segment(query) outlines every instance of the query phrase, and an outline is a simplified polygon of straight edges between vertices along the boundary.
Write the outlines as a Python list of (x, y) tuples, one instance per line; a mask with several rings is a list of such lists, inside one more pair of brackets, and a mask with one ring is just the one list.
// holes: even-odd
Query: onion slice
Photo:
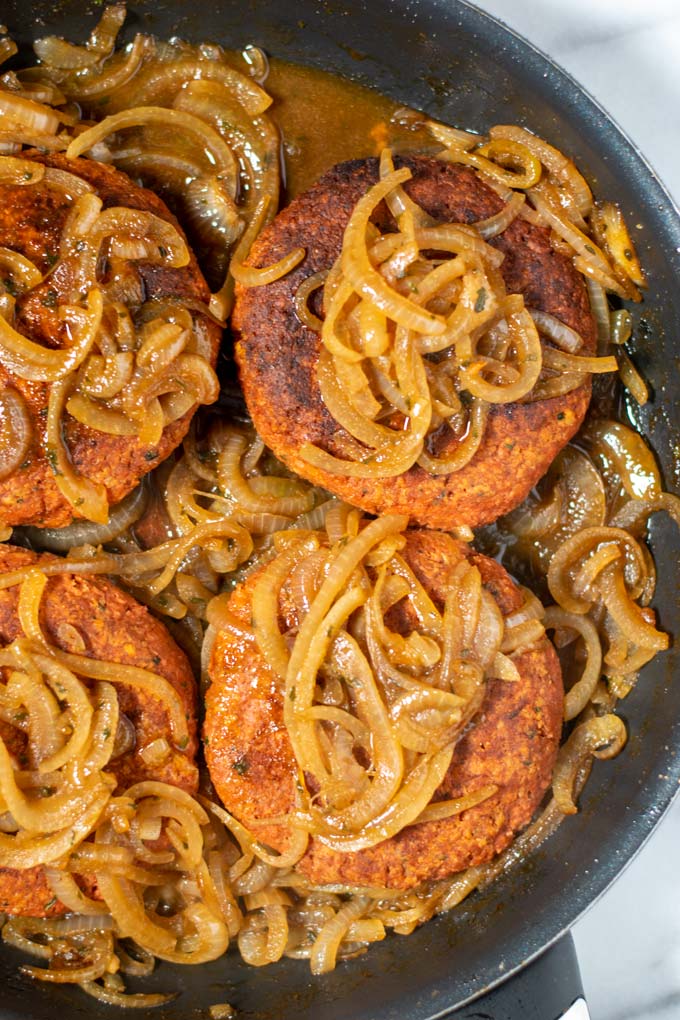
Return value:
[(550, 314), (536, 309), (530, 309), (529, 313), (540, 332), (545, 335), (562, 350), (573, 355), (583, 347), (583, 340), (581, 336), (563, 322)]
[(113, 52), (118, 32), (125, 19), (126, 9), (125, 4), (114, 4), (106, 7), (99, 22), (92, 32), (85, 47), (69, 43), (55, 36), (46, 37), (36, 40), (33, 46), (35, 53), (44, 64), (63, 70), (78, 70), (92, 66)]
[(43, 132), (47, 134), (55, 134), (58, 130), (61, 118), (59, 114), (50, 107), (4, 90), (0, 90), (0, 117), (5, 118), (11, 122), (16, 122), (20, 128), (26, 128), (31, 131)]
[(154, 125), (162, 126), (169, 131), (177, 130), (188, 134), (205, 149), (217, 172), (231, 165), (233, 158), (231, 151), (219, 134), (209, 125), (193, 115), (179, 110), (160, 107), (146, 106), (123, 111), (105, 118), (97, 124), (81, 133), (71, 142), (66, 151), (67, 158), (74, 159), (86, 152), (112, 134), (127, 128)]
[[(66, 377), (83, 362), (95, 341), (101, 322), (103, 307), (101, 291), (95, 288), (88, 293), (86, 315), (82, 316), (82, 310), (77, 308), (82, 324), (71, 347), (55, 350), (47, 348), (30, 340), (12, 327), (4, 318), (0, 316), (0, 362), (12, 374), (26, 380), (55, 382)], [(64, 307), (64, 318), (68, 311), (68, 306)]]
[(44, 177), (45, 167), (38, 163), (13, 156), (1, 155), (0, 160), (0, 183), (4, 185), (29, 186), (37, 183)]
[(108, 522), (104, 524), (81, 520), (60, 529), (28, 527), (21, 529), (21, 533), (31, 542), (52, 552), (67, 552), (72, 548), (84, 545), (104, 545), (120, 535), (140, 518), (144, 512), (148, 497), (147, 487), (142, 483), (121, 502), (110, 509)]
[(33, 429), (28, 409), (22, 395), (16, 389), (6, 388), (0, 392), (0, 481), (10, 477), (26, 459), (30, 449), (33, 437)]
[(65, 444), (62, 431), (62, 418), (71, 381), (68, 377), (52, 384), (48, 404), (46, 439), (46, 456), (53, 473), (55, 483), (63, 495), (79, 515), (98, 524), (107, 524), (109, 508), (106, 490), (102, 484), (91, 481), (78, 473), (74, 467)]

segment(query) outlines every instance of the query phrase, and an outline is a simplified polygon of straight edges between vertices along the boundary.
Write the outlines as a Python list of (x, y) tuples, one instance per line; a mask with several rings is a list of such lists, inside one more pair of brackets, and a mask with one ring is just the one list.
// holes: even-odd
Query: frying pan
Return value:
[[(671, 682), (679, 653), (672, 649), (645, 669), (638, 685), (619, 709), (629, 729), (629, 745), (615, 762), (596, 762), (576, 815), (530, 857), (518, 862), (485, 891), (472, 896), (453, 912), (429, 922), (406, 938), (391, 937), (321, 978), (310, 979), (306, 962), (286, 960), (254, 972), (234, 955), (197, 968), (160, 965), (144, 989), (178, 989), (180, 998), (162, 1010), (137, 1011), (141, 1020), (175, 1020), (206, 1016), (208, 1005), (229, 1000), (247, 1020), (427, 1020), (455, 1016), (463, 1020), (554, 1020), (580, 995), (573, 946), (563, 937), (578, 917), (606, 888), (639, 849), (670, 802), (680, 780), (680, 686)], [(627, 412), (655, 448), (669, 489), (679, 485), (674, 456), (680, 437), (680, 401), (677, 392), (680, 321), (680, 221), (670, 199), (641, 155), (591, 98), (533, 47), (491, 18), (460, 0), (249, 0), (215, 0), (202, 4), (181, 0), (131, 2), (126, 34), (140, 30), (239, 47), (252, 42), (279, 56), (348, 76), (449, 122), (482, 130), (495, 122), (525, 124), (573, 156), (598, 193), (618, 201), (632, 225), (650, 284), (635, 332), (636, 359), (655, 395), (648, 407)], [(32, 984), (18, 976), (19, 954), (0, 947), (0, 1020), (48, 1020), (61, 1008), (71, 1017), (109, 1018), (114, 1012), (72, 989)], [(78, 0), (3, 0), (0, 11), (13, 36), (25, 46), (36, 36), (53, 32), (82, 41), (98, 14)], [(679, 544), (673, 526), (659, 518), (651, 522), (652, 547), (660, 568), (656, 605), (663, 629), (680, 635), (680, 615), (676, 579)]]

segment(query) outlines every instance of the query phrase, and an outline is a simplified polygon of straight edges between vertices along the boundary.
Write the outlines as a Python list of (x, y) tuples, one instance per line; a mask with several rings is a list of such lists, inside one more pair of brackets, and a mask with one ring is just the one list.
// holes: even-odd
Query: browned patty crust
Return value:
[[(319, 271), (329, 269), (341, 251), (343, 233), (356, 202), (378, 178), (377, 159), (344, 162), (328, 171), (312, 189), (295, 199), (257, 239), (248, 262), (256, 266), (270, 265), (299, 245), (306, 249), (306, 259), (292, 272), (273, 284), (255, 288), (238, 287), (232, 322), (241, 381), (249, 411), (262, 438), (292, 470), (367, 511), (408, 513), (415, 523), (442, 528), (491, 522), (521, 502), (582, 422), (590, 397), (590, 383), (563, 397), (532, 403), (493, 406), (482, 443), (473, 460), (453, 475), (433, 476), (416, 465), (400, 477), (375, 480), (332, 475), (307, 463), (299, 453), (304, 442), (312, 442), (341, 458), (340, 429), (323, 404), (315, 375), (321, 337), (299, 322), (292, 301), (302, 280)], [(527, 307), (551, 313), (582, 335), (586, 352), (594, 350), (595, 330), (584, 281), (567, 258), (551, 248), (548, 231), (518, 218), (491, 243), (506, 255), (501, 269), (508, 291), (523, 293)], [(500, 211), (503, 200), (468, 168), (425, 157), (399, 157), (394, 165), (410, 167), (414, 177), (404, 185), (407, 193), (438, 221), (471, 223)], [(459, 441), (449, 432), (434, 452), (442, 456), (455, 448)], [(381, 229), (390, 229), (390, 217), (383, 204), (376, 219)]]
[[(42, 181), (27, 187), (0, 184), (0, 236), (3, 245), (31, 259), (46, 277), (41, 285), (17, 300), (15, 328), (34, 341), (51, 348), (64, 346), (65, 328), (58, 315), (59, 294), (68, 290), (68, 266), (61, 262), (49, 273), (59, 248), (59, 241), (71, 203), (63, 191)], [(79, 515), (60, 492), (40, 444), (45, 430), (44, 410), (48, 400), (48, 384), (23, 381), (9, 374), (0, 364), (0, 388), (11, 386), (23, 395), (31, 415), (34, 439), (26, 460), (14, 474), (0, 482), (0, 521), (11, 525), (28, 524), (61, 528)], [(84, 426), (65, 414), (65, 434), (72, 461), (79, 472), (106, 487), (110, 504), (117, 503), (138, 484), (139, 480), (172, 452), (184, 438), (196, 407), (166, 428), (156, 449), (151, 450), (135, 437), (110, 435)], [(165, 204), (155, 194), (134, 184), (127, 175), (110, 166), (87, 159), (70, 160), (61, 155), (22, 153), (22, 157), (65, 170), (91, 183), (105, 207), (120, 206), (149, 211), (170, 222), (185, 236)], [(130, 263), (130, 272), (138, 272), (146, 299), (171, 299), (208, 303), (210, 292), (192, 253), (188, 266), (178, 269), (142, 262)], [(196, 327), (209, 342), (214, 366), (222, 333), (215, 323), (200, 312), (195, 314)]]
[[(489, 785), (498, 786), (498, 792), (479, 805), (447, 820), (410, 826), (392, 838), (360, 852), (338, 853), (314, 839), (296, 868), (317, 885), (340, 883), (360, 886), (410, 888), (423, 881), (440, 878), (488, 860), (501, 851), (530, 820), (549, 784), (561, 732), (563, 691), (559, 661), (550, 642), (546, 639), (514, 658), (522, 679), (517, 682), (489, 681), (482, 707), (455, 750), (452, 764), (434, 799), (455, 798)], [(284, 815), (293, 809), (296, 762), (283, 720), (282, 684), (262, 658), (254, 637), (225, 630), (217, 636), (210, 666), (211, 685), (206, 695), (205, 754), (212, 781), (225, 806), (246, 824)], [(522, 604), (522, 595), (501, 565), (438, 532), (411, 531), (404, 555), (437, 605), (442, 606), (451, 569), (466, 555), (480, 570), (483, 581), (506, 616)], [(249, 623), (256, 573), (232, 592), (229, 611), (240, 620)], [(286, 849), (291, 831), (283, 825), (257, 826), (258, 839), (278, 850)], [(285, 590), (281, 603), (282, 621), (290, 626), (296, 623), (285, 603)]]
[[(41, 617), (44, 631), (52, 645), (96, 659), (141, 667), (166, 678), (179, 694), (185, 710), (190, 740), (183, 750), (174, 746), (167, 710), (162, 700), (145, 691), (122, 684), (116, 684), (120, 709), (133, 724), (137, 736), (134, 747), (110, 763), (110, 769), (116, 776), (121, 791), (137, 782), (153, 780), (169, 783), (194, 794), (198, 787), (197, 748), (197, 697), (196, 684), (187, 659), (163, 625), (132, 597), (105, 579), (67, 574), (50, 577), (41, 603)], [(64, 906), (55, 899), (41, 867), (24, 871), (0, 868), (0, 912), (30, 916), (51, 916), (65, 912)], [(6, 645), (21, 634), (17, 612), (19, 587), (0, 590), (0, 644)], [(0, 573), (54, 557), (40, 556), (20, 548), (4, 545), (0, 549)], [(159, 736), (167, 739), (172, 751), (166, 760), (154, 766), (149, 766), (139, 752)], [(20, 764), (25, 742), (16, 729), (0, 721), (0, 736)], [(85, 883), (89, 893), (93, 891), (92, 883)]]

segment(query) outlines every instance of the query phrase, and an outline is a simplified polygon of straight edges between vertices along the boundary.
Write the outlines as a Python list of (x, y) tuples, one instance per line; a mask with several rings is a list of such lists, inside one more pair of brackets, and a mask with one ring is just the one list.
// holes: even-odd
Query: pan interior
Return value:
[[(215, 0), (210, 4), (155, 2), (130, 4), (126, 35), (141, 31), (239, 47), (251, 42), (280, 57), (350, 77), (453, 124), (482, 130), (494, 123), (523, 123), (573, 156), (598, 192), (620, 202), (651, 280), (637, 333), (637, 361), (655, 395), (650, 405), (633, 416), (659, 456), (668, 489), (677, 489), (679, 480), (680, 402), (675, 398), (680, 337), (680, 223), (666, 193), (641, 157), (596, 104), (544, 57), (491, 18), (457, 0), (430, 0), (320, 4), (310, 0), (296, 2)], [(641, 845), (673, 796), (680, 780), (680, 689), (671, 682), (678, 654), (672, 649), (644, 670), (639, 685), (620, 708), (631, 734), (625, 752), (614, 762), (597, 763), (581, 801), (581, 811), (528, 860), (521, 862), (483, 894), (476, 894), (454, 912), (428, 923), (406, 939), (391, 937), (321, 979), (310, 979), (307, 963), (288, 960), (254, 972), (233, 955), (195, 969), (160, 966), (143, 990), (181, 990), (180, 998), (163, 1010), (137, 1011), (155, 1020), (206, 1016), (208, 1005), (229, 1000), (247, 1020), (294, 1017), (298, 1020), (430, 1020), (502, 979), (558, 936), (602, 892)], [(0, 951), (1, 1019), (49, 1020), (62, 1005), (70, 1016), (111, 1016), (111, 1010), (73, 990), (32, 984), (18, 975), (19, 955), (2, 946)], [(87, 36), (100, 8), (87, 8), (78, 0), (5, 1), (2, 15), (12, 35), (23, 44), (50, 31), (79, 41)], [(680, 610), (674, 570), (680, 543), (671, 523), (654, 520), (651, 543), (660, 568), (656, 602), (662, 628), (680, 635)]]

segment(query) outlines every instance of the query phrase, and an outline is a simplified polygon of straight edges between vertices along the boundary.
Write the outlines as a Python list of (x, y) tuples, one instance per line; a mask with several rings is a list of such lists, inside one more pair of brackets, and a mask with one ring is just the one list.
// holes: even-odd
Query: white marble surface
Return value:
[(518, 0), (477, 0), (477, 6), (500, 19), (526, 37), (576, 78), (605, 108), (634, 141), (657, 171), (676, 201), (680, 202), (680, 36), (680, 0)]
[[(573, 75), (617, 121), (645, 155), (676, 200), (680, 204), (680, 0), (528, 0), (477, 0), (477, 5), (517, 30)], [(680, 1020), (680, 884), (677, 865), (680, 845), (680, 797), (638, 857), (613, 887), (576, 926), (574, 933), (592, 1020)]]

